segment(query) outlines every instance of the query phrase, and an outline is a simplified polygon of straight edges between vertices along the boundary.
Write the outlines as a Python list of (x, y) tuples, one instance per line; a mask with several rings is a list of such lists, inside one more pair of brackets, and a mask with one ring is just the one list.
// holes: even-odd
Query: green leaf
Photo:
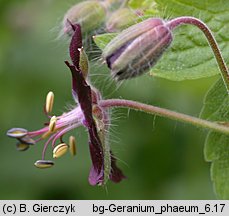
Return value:
[(204, 105), (201, 111), (200, 117), (206, 119), (210, 119), (213, 114), (218, 110), (220, 106), (222, 106), (225, 100), (227, 100), (228, 96), (227, 92), (226, 91), (225, 86), (222, 80), (222, 78), (220, 78), (209, 90), (206, 95), (204, 101)]
[(137, 9), (142, 7), (142, 5), (143, 1), (135, 0), (131, 0), (128, 2), (128, 6), (132, 8), (133, 9)]
[(150, 0), (146, 0), (142, 1), (136, 0), (131, 0), (128, 2), (128, 6), (133, 9), (149, 8), (153, 6), (154, 6), (155, 2), (156, 1)]
[(105, 34), (95, 35), (93, 38), (94, 41), (98, 47), (102, 50), (106, 47), (106, 46), (112, 39), (118, 35), (118, 33), (107, 33)]
[[(160, 77), (172, 80), (177, 80), (196, 79), (215, 75), (219, 73), (219, 70), (211, 49), (208, 44), (206, 39), (201, 31), (196, 26), (179, 26), (174, 32), (174, 40), (172, 45), (162, 58), (160, 62), (156, 67), (151, 69), (150, 73), (154, 76)], [(156, 0), (159, 6), (160, 11), (166, 11), (165, 16), (173, 17), (184, 16), (193, 16), (199, 18), (206, 23), (213, 32), (225, 58), (225, 59), (229, 59), (229, 36), (228, 32), (229, 26), (229, 1), (201, 0), (203, 1), (175, 0), (168, 1), (166, 0)]]
[[(205, 144), (204, 150), (205, 160), (212, 162), (211, 169), (211, 177), (214, 184), (215, 191), (219, 199), (229, 199), (229, 136), (220, 133), (214, 132), (209, 132), (206, 139)], [(204, 106), (201, 112), (200, 117), (213, 121), (217, 121), (222, 124), (229, 126), (229, 97), (227, 93), (223, 82), (221, 77), (213, 86), (209, 91), (206, 96), (204, 102)]]

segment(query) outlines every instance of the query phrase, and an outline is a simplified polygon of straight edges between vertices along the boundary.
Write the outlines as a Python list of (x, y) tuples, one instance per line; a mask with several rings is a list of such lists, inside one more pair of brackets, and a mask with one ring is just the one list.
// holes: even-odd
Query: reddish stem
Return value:
[(221, 72), (221, 75), (223, 79), (223, 80), (229, 95), (229, 71), (225, 62), (223, 58), (219, 47), (211, 31), (205, 23), (198, 19), (194, 17), (189, 17), (183, 16), (185, 17), (179, 17), (171, 20), (166, 23), (166, 26), (170, 29), (172, 30), (178, 26), (185, 24), (189, 24), (194, 25), (200, 29), (205, 35), (207, 39), (210, 46), (211, 47), (215, 57), (218, 64), (218, 66)]

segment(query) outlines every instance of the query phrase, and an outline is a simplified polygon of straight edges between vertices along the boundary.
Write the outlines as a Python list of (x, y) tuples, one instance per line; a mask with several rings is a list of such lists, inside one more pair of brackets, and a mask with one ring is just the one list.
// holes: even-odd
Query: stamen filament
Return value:
[(66, 133), (69, 131), (82, 125), (81, 123), (77, 123), (79, 124), (74, 124), (70, 126), (69, 126), (66, 128), (62, 130), (55, 134), (55, 136), (52, 142), (52, 148), (56, 147), (55, 146), (55, 142)]
[(51, 141), (55, 136), (57, 134), (54, 134), (51, 136), (50, 137), (44, 145), (44, 147), (42, 153), (42, 159), (43, 161), (45, 157), (45, 153), (48, 146)]

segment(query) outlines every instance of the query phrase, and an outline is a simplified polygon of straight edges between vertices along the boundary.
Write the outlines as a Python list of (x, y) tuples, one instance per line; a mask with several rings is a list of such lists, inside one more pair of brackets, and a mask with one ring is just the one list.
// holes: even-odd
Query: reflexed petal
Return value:
[(117, 167), (116, 163), (116, 159), (111, 151), (111, 167), (110, 180), (111, 180), (116, 183), (120, 182), (121, 180), (126, 178), (123, 174), (121, 170)]
[(89, 182), (91, 185), (102, 184), (104, 179), (104, 156), (102, 148), (101, 140), (100, 140), (94, 123), (93, 126), (90, 128), (88, 128), (89, 136), (90, 142), (89, 140), (90, 153), (92, 161), (92, 167), (90, 171), (89, 178)]
[(93, 119), (92, 112), (92, 104), (91, 89), (84, 79), (82, 72), (77, 70), (75, 66), (71, 65), (67, 62), (66, 61), (66, 65), (70, 68), (74, 82), (73, 90), (76, 94), (77, 95), (79, 104), (84, 115), (85, 121), (85, 125), (88, 129), (90, 141), (89, 142), (91, 156), (92, 162), (93, 163), (89, 177), (89, 181), (91, 185), (100, 184), (103, 180), (103, 173), (104, 169), (103, 158), (103, 154), (102, 145), (98, 135), (95, 123)]
[(81, 28), (79, 24), (71, 24), (72, 28), (74, 31), (74, 33), (71, 40), (69, 50), (71, 59), (74, 66), (78, 69), (79, 69), (80, 53), (79, 49), (81, 49), (82, 45), (82, 39), (81, 32)]
[(89, 126), (93, 124), (92, 110), (92, 106), (91, 89), (89, 85), (86, 82), (81, 71), (80, 71), (73, 65), (66, 61), (65, 63), (69, 68), (71, 70), (73, 83), (73, 90), (76, 94), (82, 111), (84, 115), (87, 126)]
[[(89, 135), (89, 144), (90, 152), (92, 163), (92, 165), (89, 176), (89, 183), (92, 185), (102, 185), (104, 182), (104, 164), (105, 156), (102, 142), (100, 139), (93, 116), (92, 110), (92, 106), (94, 99), (92, 99), (92, 91), (90, 87), (85, 80), (84, 74), (82, 72), (79, 65), (79, 51), (81, 47), (77, 47), (81, 44), (81, 39), (79, 35), (80, 29), (74, 29), (73, 25), (74, 32), (75, 30), (70, 46), (70, 54), (73, 64), (73, 65), (66, 61), (65, 62), (69, 68), (71, 72), (72, 76), (72, 87), (73, 95), (77, 100), (79, 104), (84, 116), (83, 123), (85, 127), (87, 127)], [(111, 157), (110, 162), (111, 167), (113, 170), (110, 175), (109, 175), (114, 182), (120, 182), (124, 177), (120, 169), (118, 169), (115, 163), (115, 159)]]

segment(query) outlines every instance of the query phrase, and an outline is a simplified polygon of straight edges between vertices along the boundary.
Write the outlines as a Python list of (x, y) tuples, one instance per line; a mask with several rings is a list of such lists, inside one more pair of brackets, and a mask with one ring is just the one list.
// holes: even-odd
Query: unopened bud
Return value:
[(76, 140), (74, 136), (70, 136), (69, 139), (69, 149), (72, 156), (76, 155)]
[(64, 144), (66, 143), (62, 143), (58, 145), (53, 149), (53, 158), (58, 158), (62, 156), (66, 153), (68, 149), (68, 145)]
[(35, 162), (34, 165), (38, 168), (43, 169), (52, 167), (54, 164), (54, 162), (49, 160), (39, 160)]
[(13, 128), (7, 131), (7, 136), (14, 138), (20, 138), (26, 136), (28, 131), (26, 129), (22, 128)]
[(167, 27), (163, 20), (156, 18), (150, 18), (142, 22), (134, 25), (128, 28), (123, 31), (116, 37), (112, 40), (108, 44), (104, 49), (103, 56), (106, 60), (108, 66), (111, 70), (113, 76), (120, 80), (126, 79), (140, 75), (156, 64), (159, 59), (172, 42), (172, 33)]
[(56, 116), (54, 116), (50, 119), (49, 128), (49, 132), (54, 132), (55, 130), (57, 120)]
[(128, 8), (121, 8), (113, 12), (106, 22), (106, 28), (108, 32), (118, 32), (134, 24), (139, 20), (139, 16), (138, 13)]
[(52, 112), (54, 101), (54, 93), (50, 91), (47, 95), (46, 98), (46, 102), (45, 109), (47, 113), (48, 113)]
[(101, 2), (99, 1), (94, 0), (90, 0), (88, 1), (83, 1), (75, 5), (67, 11), (63, 21), (64, 31), (64, 33), (72, 34), (72, 29), (69, 24), (70, 23), (66, 20), (70, 20), (73, 24), (76, 23), (80, 24), (82, 28), (82, 33), (87, 33), (92, 31), (100, 27), (102, 23), (103, 23), (106, 16), (106, 12), (105, 8)]
[(78, 49), (80, 53), (79, 67), (81, 71), (82, 72), (85, 79), (87, 78), (89, 67), (88, 58), (86, 52), (85, 52), (83, 47)]

